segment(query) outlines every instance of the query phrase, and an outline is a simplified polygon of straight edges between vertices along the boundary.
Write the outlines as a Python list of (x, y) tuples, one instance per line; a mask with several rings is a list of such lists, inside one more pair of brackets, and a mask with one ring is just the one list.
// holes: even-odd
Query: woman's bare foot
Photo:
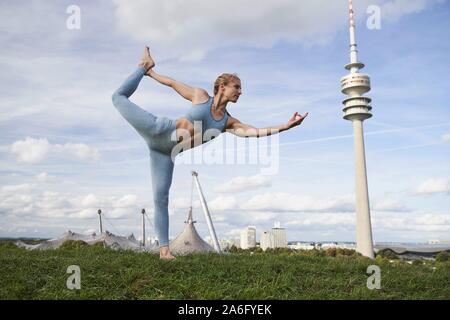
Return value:
[(160, 247), (160, 259), (164, 259), (169, 260), (176, 259), (170, 252), (169, 246), (164, 246)]
[(139, 67), (143, 67), (145, 68), (147, 72), (156, 65), (155, 64), (155, 63), (151, 56), (150, 57), (149, 47), (145, 47), (144, 50), (144, 52), (140, 64), (139, 62)]

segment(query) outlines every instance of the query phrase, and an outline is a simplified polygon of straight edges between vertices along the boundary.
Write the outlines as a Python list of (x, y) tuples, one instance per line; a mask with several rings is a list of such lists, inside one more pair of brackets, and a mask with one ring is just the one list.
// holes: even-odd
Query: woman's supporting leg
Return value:
[(158, 238), (160, 247), (169, 245), (169, 216), (168, 211), (169, 195), (169, 191), (172, 181), (174, 165), (171, 156), (154, 149), (150, 149), (150, 156), (151, 174), (154, 203), (154, 225), (156, 234)]
[(135, 91), (146, 72), (146, 68), (139, 67), (134, 73), (130, 75), (120, 87), (116, 90), (112, 96), (113, 104), (120, 113), (138, 132), (142, 136), (147, 136), (153, 132), (156, 116), (146, 111), (130, 101), (129, 98)]

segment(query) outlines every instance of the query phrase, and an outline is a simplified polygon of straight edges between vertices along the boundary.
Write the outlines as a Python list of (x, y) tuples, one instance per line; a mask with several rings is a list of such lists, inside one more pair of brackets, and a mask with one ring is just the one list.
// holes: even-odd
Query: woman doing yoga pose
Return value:
[[(149, 148), (154, 207), (154, 226), (159, 242), (161, 259), (174, 259), (170, 252), (168, 235), (169, 227), (168, 211), (169, 191), (171, 185), (176, 154), (183, 151), (208, 141), (203, 138), (208, 130), (217, 131), (216, 135), (210, 134), (210, 139), (225, 131), (229, 132), (241, 137), (259, 137), (266, 136), (284, 131), (299, 125), (309, 113), (302, 116), (296, 111), (286, 124), (265, 128), (257, 128), (243, 123), (229, 114), (226, 108), (229, 102), (236, 103), (242, 93), (240, 79), (234, 74), (221, 74), (214, 83), (214, 94), (211, 98), (206, 90), (192, 87), (168, 77), (160, 75), (153, 70), (155, 63), (150, 55), (149, 48), (145, 47), (142, 59), (137, 68), (114, 93), (112, 97), (113, 104), (120, 113), (136, 130), (146, 142)], [(144, 110), (128, 99), (135, 91), (145, 74), (158, 82), (172, 88), (184, 98), (192, 102), (192, 106), (186, 115), (175, 120), (156, 116)], [(200, 124), (202, 129), (198, 130), (196, 124)]]

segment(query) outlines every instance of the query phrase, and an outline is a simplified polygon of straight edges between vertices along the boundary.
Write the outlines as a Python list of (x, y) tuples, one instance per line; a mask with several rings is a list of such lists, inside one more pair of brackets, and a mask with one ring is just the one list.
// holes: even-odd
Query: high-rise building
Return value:
[(286, 232), (285, 228), (281, 228), (279, 222), (275, 223), (273, 228), (269, 231), (264, 231), (261, 236), (260, 246), (264, 251), (268, 248), (286, 248), (287, 246), (287, 239)]
[(271, 234), (270, 231), (264, 231), (261, 235), (260, 246), (264, 251), (268, 248), (272, 248)]
[(287, 247), (287, 243), (286, 230), (283, 228), (277, 227), (279, 228), (274, 227), (271, 231), (273, 240), (273, 248), (285, 248)]
[(249, 226), (241, 232), (241, 245), (240, 245), (242, 249), (247, 249), (256, 247), (256, 227), (252, 226)]

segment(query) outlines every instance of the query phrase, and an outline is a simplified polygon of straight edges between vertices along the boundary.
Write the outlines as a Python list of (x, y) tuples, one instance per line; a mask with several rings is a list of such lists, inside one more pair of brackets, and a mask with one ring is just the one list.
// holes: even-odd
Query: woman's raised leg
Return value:
[(142, 135), (147, 135), (154, 125), (156, 118), (157, 117), (141, 108), (129, 100), (129, 98), (137, 88), (146, 71), (144, 68), (140, 67), (131, 74), (119, 88), (114, 93), (112, 97), (113, 104), (123, 117)]
[(141, 108), (129, 100), (129, 97), (134, 93), (143, 77), (155, 64), (150, 56), (148, 47), (146, 47), (141, 61), (138, 67), (112, 95), (112, 100), (115, 107), (128, 122), (142, 135), (150, 134), (156, 118), (154, 115)]

